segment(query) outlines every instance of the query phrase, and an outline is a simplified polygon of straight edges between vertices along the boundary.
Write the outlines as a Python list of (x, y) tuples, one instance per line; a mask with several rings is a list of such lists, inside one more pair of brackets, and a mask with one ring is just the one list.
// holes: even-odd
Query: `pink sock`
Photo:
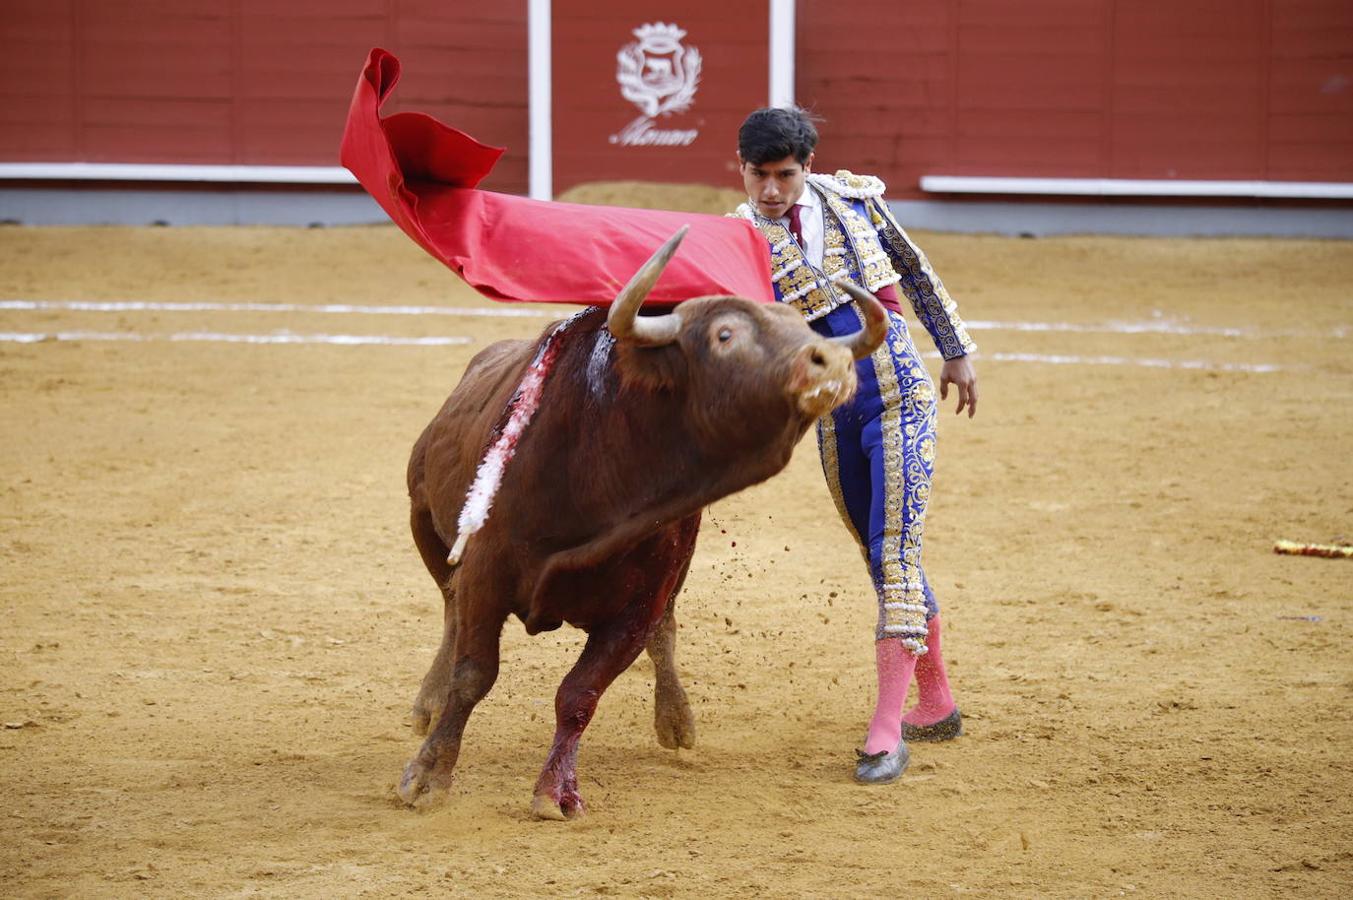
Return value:
[(900, 640), (894, 639), (876, 640), (876, 663), (878, 679), (878, 698), (864, 749), (866, 753), (891, 752), (897, 748), (901, 734), (902, 711), (910, 682), (917, 665), (917, 658), (903, 647)]
[(947, 677), (943, 660), (941, 644), (941, 623), (938, 615), (929, 620), (927, 642), (928, 652), (917, 661), (915, 672), (919, 695), (917, 705), (901, 718), (909, 724), (920, 726), (931, 725), (942, 720), (952, 713), (955, 707)]

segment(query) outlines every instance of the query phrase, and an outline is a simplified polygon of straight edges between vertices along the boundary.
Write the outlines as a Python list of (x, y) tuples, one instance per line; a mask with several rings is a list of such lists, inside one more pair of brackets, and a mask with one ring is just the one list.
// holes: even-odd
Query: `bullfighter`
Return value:
[[(860, 330), (863, 314), (839, 284), (847, 280), (873, 293), (889, 309), (889, 332), (882, 348), (857, 364), (859, 390), (854, 400), (819, 420), (817, 430), (822, 467), (842, 519), (864, 554), (879, 605), (875, 641), (878, 695), (863, 750), (857, 750), (856, 781), (883, 784), (899, 777), (909, 761), (908, 740), (948, 740), (961, 734), (961, 716), (950, 691), (942, 655), (939, 607), (921, 564), (922, 535), (933, 470), (937, 405), (932, 381), (909, 334), (898, 297), (899, 286), (941, 354), (940, 399), (947, 399), (950, 384), (958, 390), (957, 412), (975, 413), (978, 397), (976, 373), (969, 357), (976, 349), (948, 293), (923, 254), (896, 221), (884, 199), (882, 180), (841, 170), (830, 176), (811, 172), (819, 134), (807, 114), (798, 109), (764, 108), (749, 114), (738, 132), (738, 163), (748, 198), (734, 213), (754, 225), (770, 243), (772, 279), (777, 300), (798, 309), (816, 332), (831, 337)], [(904, 715), (903, 708), (913, 674), (918, 684), (918, 704)]]

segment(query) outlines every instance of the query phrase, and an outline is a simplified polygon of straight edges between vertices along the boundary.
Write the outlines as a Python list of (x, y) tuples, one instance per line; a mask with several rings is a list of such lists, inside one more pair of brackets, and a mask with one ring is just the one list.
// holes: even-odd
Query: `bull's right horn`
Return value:
[(881, 302), (872, 294), (848, 280), (842, 280), (838, 285), (853, 297), (865, 318), (864, 327), (858, 332), (828, 339), (849, 348), (857, 361), (872, 354), (883, 342), (887, 335), (888, 322), (886, 311)]
[(654, 347), (672, 343), (678, 336), (681, 325), (679, 314), (673, 313), (652, 317), (640, 317), (636, 314), (690, 227), (683, 226), (638, 270), (611, 305), (607, 321), (608, 329), (617, 340), (630, 342), (640, 346)]

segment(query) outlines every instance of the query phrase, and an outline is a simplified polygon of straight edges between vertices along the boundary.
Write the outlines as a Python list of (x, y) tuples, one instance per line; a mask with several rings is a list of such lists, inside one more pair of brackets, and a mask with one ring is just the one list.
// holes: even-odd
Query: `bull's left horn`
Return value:
[(635, 274), (613, 302), (608, 313), (607, 327), (617, 340), (630, 342), (642, 346), (659, 346), (671, 343), (677, 338), (681, 326), (679, 314), (674, 313), (653, 317), (640, 317), (636, 314), (690, 227), (682, 226)]
[(864, 327), (858, 332), (828, 339), (850, 349), (855, 359), (860, 360), (866, 358), (881, 346), (886, 337), (888, 324), (886, 310), (878, 299), (872, 294), (847, 280), (838, 283), (856, 302), (865, 318)]

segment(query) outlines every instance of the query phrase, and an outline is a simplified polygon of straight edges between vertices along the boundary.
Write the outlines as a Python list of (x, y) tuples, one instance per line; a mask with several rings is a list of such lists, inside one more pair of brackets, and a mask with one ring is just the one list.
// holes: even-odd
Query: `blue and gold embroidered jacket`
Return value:
[(765, 235), (771, 246), (772, 278), (777, 300), (790, 304), (811, 321), (852, 300), (835, 283), (847, 278), (873, 292), (897, 283), (945, 359), (960, 357), (977, 349), (957, 312), (957, 307), (926, 258), (898, 224), (882, 197), (885, 187), (881, 179), (840, 170), (835, 175), (809, 174), (807, 190), (816, 190), (823, 202), (825, 251), (822, 269), (814, 268), (786, 227), (761, 215), (750, 202), (740, 205), (735, 214), (752, 223)]

